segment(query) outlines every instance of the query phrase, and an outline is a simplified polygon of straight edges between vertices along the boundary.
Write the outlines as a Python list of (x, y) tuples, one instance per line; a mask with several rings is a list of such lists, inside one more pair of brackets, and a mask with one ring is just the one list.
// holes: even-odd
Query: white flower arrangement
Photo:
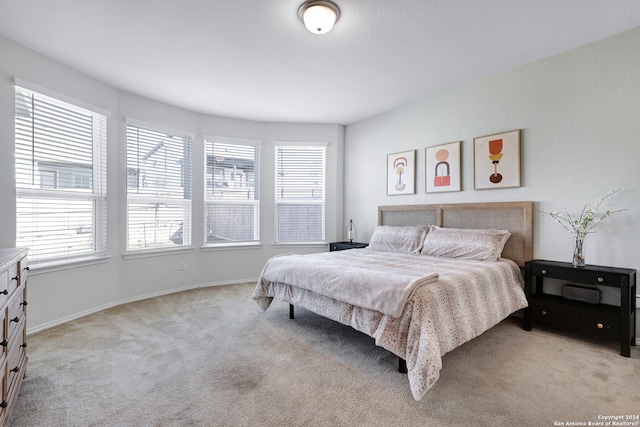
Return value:
[(627, 209), (623, 209), (612, 211), (608, 210), (602, 214), (598, 214), (598, 210), (601, 205), (606, 199), (621, 189), (616, 189), (599, 198), (595, 205), (591, 208), (587, 205), (585, 205), (579, 217), (575, 218), (570, 215), (565, 207), (563, 212), (553, 211), (546, 211), (541, 214), (549, 216), (555, 220), (571, 233), (572, 237), (576, 240), (583, 240), (588, 234), (594, 232), (591, 230), (606, 218), (613, 214)]

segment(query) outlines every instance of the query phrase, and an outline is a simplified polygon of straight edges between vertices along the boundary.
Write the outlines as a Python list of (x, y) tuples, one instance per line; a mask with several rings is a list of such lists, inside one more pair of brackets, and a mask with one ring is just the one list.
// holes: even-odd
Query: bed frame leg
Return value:
[(294, 306), (291, 304), (289, 304), (289, 319), (294, 319)]
[(407, 373), (408, 371), (407, 369), (406, 360), (400, 357), (398, 357), (398, 372), (403, 373)]

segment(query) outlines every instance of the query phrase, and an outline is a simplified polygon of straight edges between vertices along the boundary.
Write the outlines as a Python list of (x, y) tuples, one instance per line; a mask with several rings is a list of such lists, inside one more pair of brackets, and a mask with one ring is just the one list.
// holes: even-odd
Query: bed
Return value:
[(284, 254), (267, 260), (252, 297), (264, 311), (274, 298), (288, 302), (292, 319), (294, 306), (299, 306), (351, 327), (374, 338), (377, 345), (398, 356), (402, 367), (407, 371), (411, 392), (415, 400), (421, 400), (438, 379), (443, 355), (481, 334), (517, 311), (527, 306), (520, 267), (533, 256), (532, 231), (533, 202), (496, 202), (490, 203), (410, 205), (379, 206), (378, 223), (368, 248), (306, 255)]

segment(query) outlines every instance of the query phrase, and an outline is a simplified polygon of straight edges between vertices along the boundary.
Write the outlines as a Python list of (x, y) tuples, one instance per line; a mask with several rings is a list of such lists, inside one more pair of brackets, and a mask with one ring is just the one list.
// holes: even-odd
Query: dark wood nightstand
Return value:
[(330, 243), (329, 247), (330, 251), (338, 251), (352, 249), (364, 248), (368, 246), (368, 243), (364, 243), (354, 242), (342, 241), (344, 242), (334, 242)]
[[(590, 265), (583, 267), (573, 267), (572, 263), (541, 260), (525, 262), (525, 291), (529, 305), (524, 314), (524, 330), (531, 330), (533, 322), (562, 326), (569, 330), (587, 333), (593, 336), (610, 338), (620, 341), (620, 355), (630, 358), (630, 345), (635, 346), (636, 332), (636, 270), (630, 269)], [(544, 293), (544, 278), (565, 280), (572, 283), (612, 287), (620, 290), (620, 307), (603, 304), (594, 304), (566, 299), (562, 297)]]

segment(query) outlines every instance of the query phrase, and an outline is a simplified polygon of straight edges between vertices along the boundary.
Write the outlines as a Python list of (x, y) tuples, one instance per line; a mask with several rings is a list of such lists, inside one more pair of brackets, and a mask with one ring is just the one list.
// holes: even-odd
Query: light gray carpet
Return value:
[(396, 357), (375, 346), (372, 339), (351, 329), (298, 308), (296, 320), (288, 320), (288, 305), (278, 301), (264, 314), (250, 298), (254, 284), (243, 284), (192, 290), (123, 305), (28, 337), (29, 366), (11, 422), (12, 426), (526, 426), (554, 426), (554, 422), (597, 421), (599, 415), (640, 414), (640, 351), (633, 346), (631, 359), (621, 357), (615, 344), (601, 345), (534, 328), (533, 332), (522, 331), (520, 321), (510, 318), (474, 340), (444, 356), (440, 380), (419, 403), (412, 399), (406, 376), (396, 372)]

